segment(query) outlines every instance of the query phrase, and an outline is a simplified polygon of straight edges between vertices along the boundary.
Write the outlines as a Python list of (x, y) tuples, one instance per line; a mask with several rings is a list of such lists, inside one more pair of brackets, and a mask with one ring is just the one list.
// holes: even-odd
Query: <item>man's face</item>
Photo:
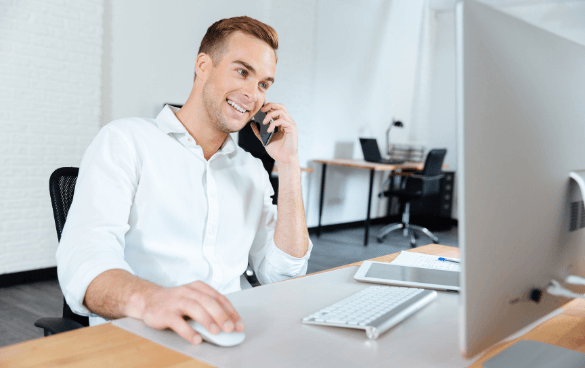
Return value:
[(240, 32), (234, 32), (226, 42), (226, 48), (220, 61), (211, 70), (209, 77), (204, 83), (202, 96), (206, 111), (216, 129), (224, 133), (236, 132), (242, 129), (262, 106), (265, 100), (265, 95), (267, 90), (273, 82), (276, 65), (276, 58), (274, 50), (265, 42), (252, 36), (247, 35)]

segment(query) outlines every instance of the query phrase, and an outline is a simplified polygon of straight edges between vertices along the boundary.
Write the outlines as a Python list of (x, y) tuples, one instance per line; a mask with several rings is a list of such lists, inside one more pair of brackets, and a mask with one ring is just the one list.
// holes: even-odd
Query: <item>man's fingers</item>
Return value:
[(235, 317), (234, 322), (241, 319), (239, 315), (229, 300), (222, 294), (205, 283), (201, 283), (202, 285), (200, 290), (205, 293), (216, 299), (225, 309), (230, 315)]
[(221, 306), (228, 317), (235, 325), (237, 330), (238, 324), (241, 325), (243, 332), (243, 324), (239, 315), (236, 310), (227, 298), (223, 295), (218, 293), (214, 290), (217, 294), (215, 297), (215, 299)]
[(261, 109), (261, 111), (266, 112), (274, 110), (282, 110), (288, 114), (288, 112), (286, 108), (283, 104), (275, 103), (266, 103)]
[(185, 291), (184, 296), (192, 300), (197, 303), (208, 313), (219, 328), (225, 332), (232, 332), (235, 327), (235, 323), (219, 301), (216, 298), (221, 295), (215, 291), (216, 295), (211, 295), (201, 290), (194, 290)]
[(216, 334), (220, 332), (220, 329), (212, 317), (207, 311), (201, 304), (194, 300), (187, 298), (183, 298), (177, 306), (182, 315), (184, 315), (199, 323), (212, 334)]
[(225, 332), (232, 332), (235, 327), (235, 322), (224, 306), (215, 298), (205, 293), (201, 293), (201, 295), (197, 298), (197, 302), (202, 305), (215, 321), (219, 327), (221, 329)]
[(269, 123), (270, 124), (268, 129), (267, 132), (273, 132), (276, 126), (280, 126), (284, 124), (286, 120), (285, 117), (284, 113), (280, 110), (275, 110), (270, 112), (266, 115), (266, 116), (263, 122), (263, 124)]
[(240, 325), (243, 331), (243, 324), (239, 315), (236, 310), (226, 297), (208, 285), (202, 282), (198, 282), (187, 285), (192, 289), (199, 292), (206, 294), (216, 302), (219, 304), (223, 312), (227, 314), (228, 318), (232, 320), (236, 327), (236, 330)]
[(267, 114), (262, 122), (263, 125), (265, 125), (273, 122), (270, 120), (276, 120), (280, 118), (280, 115), (274, 111), (272, 111)]
[(287, 132), (292, 132), (296, 128), (296, 124), (294, 122), (290, 117), (280, 110), (276, 110), (269, 113), (266, 117), (264, 121), (267, 122), (273, 119), (270, 123), (270, 127), (266, 130), (269, 132), (273, 132), (277, 126), (280, 131)]
[(168, 326), (180, 336), (187, 341), (194, 344), (201, 344), (202, 340), (201, 336), (189, 326), (187, 322), (182, 318), (177, 315), (167, 317), (169, 318), (169, 322)]

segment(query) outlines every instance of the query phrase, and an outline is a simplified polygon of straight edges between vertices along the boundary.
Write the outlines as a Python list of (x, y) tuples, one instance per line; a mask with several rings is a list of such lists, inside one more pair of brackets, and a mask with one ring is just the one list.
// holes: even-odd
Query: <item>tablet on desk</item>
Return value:
[(460, 272), (443, 270), (394, 265), (387, 263), (368, 261), (364, 261), (354, 276), (355, 280), (367, 282), (403, 286), (416, 287), (443, 290), (452, 290), (459, 291), (460, 287), (459, 280)]

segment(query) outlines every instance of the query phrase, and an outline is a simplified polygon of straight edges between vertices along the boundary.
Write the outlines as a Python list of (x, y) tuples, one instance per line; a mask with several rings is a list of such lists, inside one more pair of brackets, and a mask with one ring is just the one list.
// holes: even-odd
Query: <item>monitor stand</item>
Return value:
[(483, 368), (547, 368), (551, 367), (560, 368), (581, 368), (585, 367), (585, 354), (580, 352), (540, 342), (528, 340), (521, 340), (511, 346), (497, 355), (483, 363)]

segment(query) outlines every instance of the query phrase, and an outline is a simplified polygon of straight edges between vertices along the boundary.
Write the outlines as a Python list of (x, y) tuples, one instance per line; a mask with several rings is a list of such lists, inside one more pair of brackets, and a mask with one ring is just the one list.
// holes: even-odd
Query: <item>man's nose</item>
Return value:
[(247, 83), (246, 84), (243, 89), (243, 93), (249, 100), (251, 102), (255, 103), (258, 99), (258, 95), (259, 93), (256, 81), (251, 81)]

